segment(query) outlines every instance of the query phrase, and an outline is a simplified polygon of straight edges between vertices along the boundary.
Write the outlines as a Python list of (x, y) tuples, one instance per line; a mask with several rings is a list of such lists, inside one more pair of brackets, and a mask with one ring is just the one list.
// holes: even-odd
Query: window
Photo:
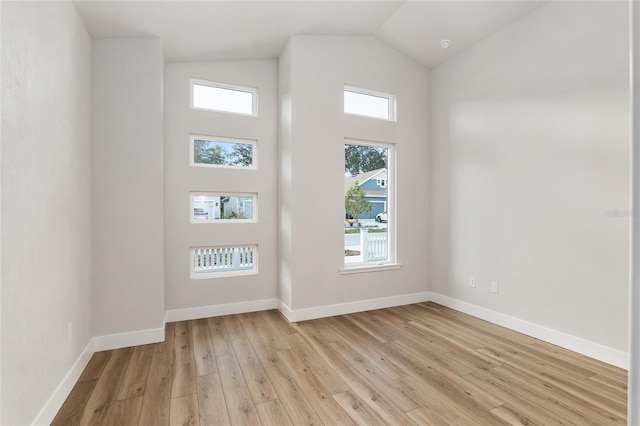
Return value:
[(388, 144), (350, 140), (345, 140), (345, 157), (344, 188), (345, 194), (344, 257), (345, 267), (380, 265), (395, 263), (394, 224), (394, 194), (388, 182), (393, 182), (394, 148), (392, 144)]
[(257, 103), (257, 89), (195, 79), (191, 79), (191, 108), (198, 109), (255, 116), (258, 114)]
[(239, 194), (196, 192), (190, 193), (191, 203), (191, 223), (202, 223), (241, 222), (245, 223), (257, 222), (257, 194)]
[(227, 138), (221, 138), (212, 136), (190, 135), (190, 164), (194, 166), (213, 167), (242, 168), (255, 169), (257, 162), (256, 141)]
[(394, 95), (362, 89), (350, 86), (344, 86), (344, 111), (345, 113), (393, 121), (395, 121), (395, 97)]
[(191, 248), (191, 266), (192, 264), (191, 279), (197, 279), (223, 277), (239, 275), (248, 275), (257, 273), (257, 245), (249, 245), (245, 246), (213, 247)]

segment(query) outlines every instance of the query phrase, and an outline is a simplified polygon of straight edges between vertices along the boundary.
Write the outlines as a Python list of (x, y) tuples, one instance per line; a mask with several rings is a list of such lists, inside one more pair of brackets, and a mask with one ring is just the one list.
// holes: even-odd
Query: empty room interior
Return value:
[(632, 193), (631, 11), (627, 1), (159, 1), (0, 1), (1, 84), (0, 217), (1, 337), (1, 424), (223, 425), (380, 424), (496, 425), (509, 424), (631, 424), (628, 378), (634, 368), (630, 300)]

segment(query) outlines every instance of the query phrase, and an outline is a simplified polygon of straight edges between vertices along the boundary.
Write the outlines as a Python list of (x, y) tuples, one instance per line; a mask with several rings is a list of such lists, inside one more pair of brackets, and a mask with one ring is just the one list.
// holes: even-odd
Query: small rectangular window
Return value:
[(256, 141), (228, 138), (221, 138), (212, 136), (190, 135), (190, 164), (193, 166), (235, 168), (244, 168), (255, 169), (257, 162)]
[(257, 194), (241, 194), (198, 192), (193, 192), (190, 194), (191, 204), (191, 223), (250, 223), (257, 222)]
[(191, 279), (198, 279), (224, 277), (240, 275), (244, 275), (257, 274), (257, 245), (247, 245), (243, 246), (215, 247), (191, 248)]
[(253, 88), (201, 80), (195, 79), (191, 79), (191, 107), (195, 109), (201, 109), (222, 112), (254, 116), (258, 116), (257, 101), (257, 89)]
[(344, 113), (393, 121), (395, 121), (395, 97), (394, 95), (362, 89), (350, 86), (344, 86)]

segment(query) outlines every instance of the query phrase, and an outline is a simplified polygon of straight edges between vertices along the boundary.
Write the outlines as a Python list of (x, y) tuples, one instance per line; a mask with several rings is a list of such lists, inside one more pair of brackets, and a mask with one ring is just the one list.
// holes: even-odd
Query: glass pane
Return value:
[(387, 206), (388, 200), (388, 148), (376, 146), (351, 144), (345, 144), (345, 183), (344, 187), (345, 195), (345, 264), (388, 261), (389, 251), (387, 224), (389, 219)]
[(192, 256), (193, 262), (192, 277), (196, 278), (200, 275), (215, 274), (223, 274), (240, 275), (247, 272), (255, 271), (256, 257), (257, 246), (244, 246), (242, 247), (220, 247), (200, 248), (192, 249)]
[(197, 84), (193, 83), (193, 107), (219, 111), (253, 115), (253, 93), (244, 91)]
[(196, 137), (192, 137), (193, 149), (193, 163), (206, 165), (219, 166), (253, 167), (253, 144), (249, 143), (242, 143), (223, 141), (209, 140)]
[(376, 96), (345, 90), (344, 93), (344, 112), (347, 113), (360, 115), (389, 120), (389, 104), (390, 100), (388, 98)]
[(192, 195), (193, 200), (192, 205), (193, 205), (192, 222), (205, 221), (230, 220), (254, 220), (254, 207), (255, 197), (251, 196), (231, 196), (215, 194), (209, 195)]

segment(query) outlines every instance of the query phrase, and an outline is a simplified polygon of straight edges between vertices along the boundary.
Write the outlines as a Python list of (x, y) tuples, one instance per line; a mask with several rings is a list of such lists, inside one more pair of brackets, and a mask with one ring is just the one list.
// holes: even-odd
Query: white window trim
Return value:
[[(196, 134), (190, 134), (189, 141), (189, 162), (191, 167), (197, 167), (231, 169), (250, 170), (256, 170), (258, 167), (258, 159), (257, 140), (235, 138)], [(194, 158), (195, 142), (196, 138), (198, 140), (205, 140), (213, 142), (217, 142), (239, 144), (251, 144), (253, 153), (252, 158), (252, 166), (224, 165), (210, 164), (196, 163)]]
[[(235, 245), (215, 246), (197, 246), (189, 248), (190, 268), (190, 279), (195, 280), (210, 279), (240, 276), (254, 275), (258, 275), (258, 267), (259, 257), (257, 244), (233, 244)], [(227, 271), (217, 272), (195, 273), (193, 269), (194, 259), (194, 249), (201, 249), (226, 248), (236, 248), (239, 247), (252, 247), (253, 269)]]
[[(344, 263), (344, 256), (342, 257), (343, 263), (339, 273), (344, 274), (382, 270), (399, 269), (402, 265), (397, 262), (397, 245), (396, 212), (396, 155), (394, 143), (370, 141), (351, 138), (344, 138), (344, 144), (360, 145), (376, 147), (382, 147), (388, 149), (387, 170), (387, 212), (388, 218), (387, 222), (388, 254), (388, 258), (386, 261), (374, 262)], [(391, 181), (392, 185), (388, 185), (389, 181)]]
[[(362, 88), (344, 84), (344, 91), (373, 96), (387, 99), (389, 107), (388, 114), (388, 118), (384, 118), (367, 115), (348, 112), (343, 112), (347, 115), (363, 117), (385, 121), (396, 122), (396, 96), (392, 94)], [(344, 111), (344, 104), (343, 109)]]
[[(190, 104), (190, 109), (212, 112), (216, 112), (228, 114), (237, 115), (248, 117), (258, 117), (258, 93), (257, 88), (217, 82), (195, 78), (190, 78), (189, 82)], [(206, 86), (235, 91), (251, 93), (252, 95), (252, 113), (250, 114), (214, 109), (194, 107), (194, 85)]]
[[(189, 211), (190, 223), (195, 224), (237, 224), (258, 223), (258, 193), (252, 193), (228, 192), (208, 191), (194, 191), (190, 193), (190, 209)], [(247, 197), (251, 197), (253, 200), (253, 219), (215, 219), (195, 220), (193, 219), (194, 199), (195, 196), (226, 196)]]
[(373, 272), (382, 271), (394, 270), (401, 269), (403, 265), (400, 263), (375, 263), (371, 262), (371, 265), (360, 263), (355, 265), (359, 266), (345, 266), (339, 269), (340, 275), (347, 275), (352, 274)]

